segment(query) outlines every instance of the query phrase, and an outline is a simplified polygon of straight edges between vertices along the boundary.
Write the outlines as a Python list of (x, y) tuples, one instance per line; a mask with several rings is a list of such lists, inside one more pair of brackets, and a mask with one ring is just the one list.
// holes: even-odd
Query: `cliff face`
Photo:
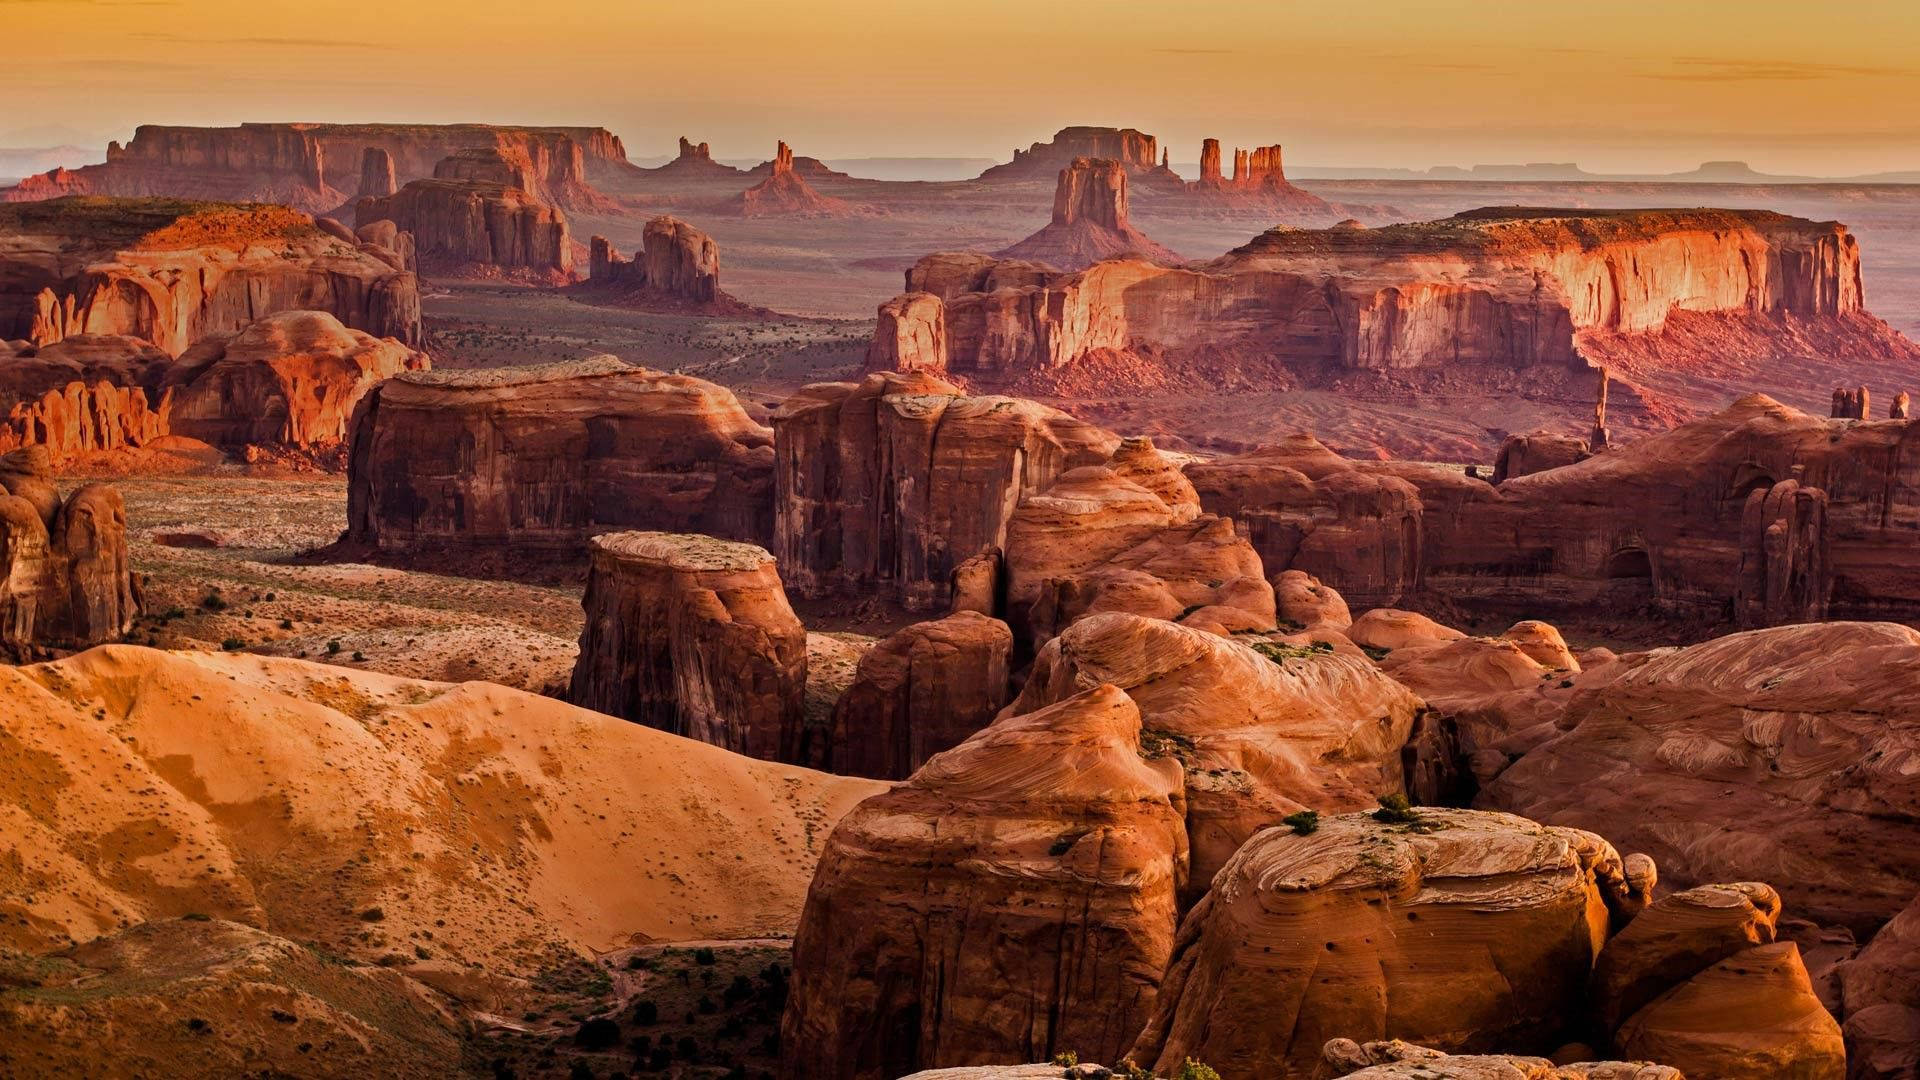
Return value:
[(381, 384), (362, 399), (353, 416), (349, 470), (348, 539), (395, 551), (502, 549), (576, 559), (586, 536), (618, 528), (657, 528), (762, 543), (772, 535), (772, 434), (749, 418), (729, 391), (697, 379), (635, 368), (607, 356), (572, 364), (462, 372), (408, 372)]
[(120, 336), (96, 337), (80, 335), (36, 351), (14, 355), (0, 347), (0, 406), (8, 410), (0, 423), (0, 453), (31, 446), (44, 447), (49, 460), (57, 465), (85, 453), (142, 445), (169, 433), (170, 395), (150, 395), (148, 387), (158, 383), (172, 359), (144, 340)]
[(1757, 211), (1487, 211), (1421, 224), (1372, 229), (1272, 230), (1215, 261), (1175, 270), (1136, 260), (1103, 262), (1075, 275), (1038, 272), (1025, 263), (995, 264), (974, 257), (930, 256), (908, 274), (908, 288), (938, 292), (945, 303), (949, 371), (1000, 379), (1072, 364), (1098, 350), (1133, 351), (1168, 358), (1228, 351), (1268, 360), (1299, 371), (1475, 366), (1515, 369), (1541, 364), (1580, 368), (1621, 339), (1631, 342), (1661, 332), (1671, 311), (1708, 312), (1744, 320), (1768, 317), (1851, 318), (1862, 314), (1858, 244), (1843, 226)]
[(392, 164), (396, 184), (432, 176), (437, 162), (463, 150), (496, 148), (520, 153), (533, 165), (536, 193), (547, 201), (574, 209), (607, 209), (615, 204), (591, 185), (589, 172), (608, 174), (631, 169), (618, 138), (601, 128), (539, 128), (486, 125), (387, 125), (271, 123), (222, 128), (142, 125), (125, 147), (111, 146), (105, 163), (28, 179), (16, 188), (0, 191), (0, 201), (38, 200), (64, 194), (178, 197), (280, 203), (315, 212), (337, 208), (353, 194), (381, 194), (363, 190), (362, 171), (368, 150), (383, 150)]
[(76, 334), (123, 334), (141, 338), (174, 355), (207, 335), (234, 332), (268, 313), (295, 309), (328, 311), (349, 327), (415, 344), (421, 338), (416, 278), (375, 254), (373, 246), (341, 240), (346, 231), (322, 229), (309, 215), (277, 207), (247, 207), (168, 200), (65, 198), (0, 208), (0, 339), (22, 339), (43, 346)]
[(385, 219), (413, 235), (417, 260), (430, 272), (486, 278), (500, 273), (554, 283), (571, 282), (574, 268), (572, 243), (566, 213), (536, 196), (535, 166), (519, 151), (486, 149), (461, 152), (440, 162), (433, 179), (413, 180), (390, 197), (362, 199), (356, 206), (356, 223), (360, 228)]

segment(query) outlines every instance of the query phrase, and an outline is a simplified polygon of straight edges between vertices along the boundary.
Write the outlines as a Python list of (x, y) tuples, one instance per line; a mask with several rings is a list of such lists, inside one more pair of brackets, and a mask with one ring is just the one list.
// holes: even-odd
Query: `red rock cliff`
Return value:
[(466, 150), (439, 163), (435, 178), (412, 181), (392, 196), (360, 200), (356, 207), (356, 224), (361, 227), (386, 219), (413, 235), (417, 259), (426, 271), (462, 276), (490, 276), (504, 271), (511, 276), (561, 283), (572, 280), (574, 255), (567, 216), (560, 208), (537, 197), (533, 164), (518, 149)]

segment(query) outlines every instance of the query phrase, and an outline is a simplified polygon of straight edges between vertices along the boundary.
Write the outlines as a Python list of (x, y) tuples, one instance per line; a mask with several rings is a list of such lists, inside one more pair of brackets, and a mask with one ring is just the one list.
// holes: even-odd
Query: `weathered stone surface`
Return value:
[(1103, 461), (1119, 442), (1110, 433), (1038, 403), (1009, 397), (969, 397), (949, 383), (924, 374), (878, 373), (858, 383), (823, 383), (805, 387), (782, 404), (773, 417), (777, 459), (775, 545), (788, 586), (799, 596), (816, 597), (840, 592), (884, 596), (917, 611), (944, 608), (949, 602), (950, 577), (957, 566), (979, 553), (1006, 549), (1008, 522), (1023, 497), (1045, 488), (1069, 468)]
[(28, 446), (43, 446), (54, 462), (63, 463), (90, 452), (142, 446), (169, 433), (170, 396), (150, 394), (149, 387), (159, 382), (171, 361), (167, 354), (143, 339), (117, 335), (77, 335), (40, 349), (13, 355), (0, 345), (0, 406), (7, 410), (0, 422), (0, 453)]
[(1399, 1040), (1375, 1041), (1362, 1044), (1339, 1037), (1328, 1042), (1322, 1052), (1332, 1076), (1366, 1080), (1685, 1080), (1681, 1073), (1671, 1067), (1644, 1062), (1590, 1061), (1560, 1064), (1546, 1058), (1511, 1055), (1451, 1055)]
[(418, 291), (414, 276), (320, 229), (309, 215), (282, 208), (139, 199), (64, 198), (0, 207), (0, 339), (24, 339), (40, 347), (77, 334), (138, 336), (175, 356), (208, 334), (234, 332), (267, 314), (285, 310), (325, 310), (355, 329), (413, 344), (420, 340)]
[(1888, 1080), (1913, 1076), (1920, 1067), (1920, 896), (1879, 930), (1853, 960), (1842, 965), (1839, 974), (1844, 1002), (1844, 1030), (1849, 1056), (1849, 1076), (1858, 1080)]
[(81, 648), (122, 637), (130, 628), (139, 610), (128, 559), (124, 502), (115, 487), (97, 483), (84, 484), (62, 501), (47, 475), (50, 458), (41, 447), (0, 457), (0, 480), (7, 492), (0, 495), (0, 555), (5, 577), (0, 582), (0, 644), (16, 660), (43, 655), (49, 649)]
[(1143, 234), (1130, 223), (1127, 171), (1123, 162), (1110, 159), (1076, 158), (1059, 172), (1050, 223), (1032, 236), (994, 254), (996, 258), (1037, 261), (1062, 270), (1079, 270), (1105, 259), (1129, 256), (1156, 262), (1180, 262), (1182, 257)]
[(795, 943), (793, 984), (781, 1035), (785, 1074), (794, 1078), (884, 1080), (921, 1068), (1049, 1058), (1070, 1048), (1091, 1058), (1116, 1059), (1147, 1015), (1166, 963), (1186, 861), (1179, 769), (1170, 759), (1141, 757), (1139, 711), (1119, 689), (1100, 685), (1032, 714), (1005, 718), (927, 762), (911, 780), (860, 805), (836, 827), (821, 858)]
[(567, 698), (572, 703), (762, 759), (794, 762), (799, 755), (807, 665), (806, 632), (786, 600), (771, 554), (755, 546), (689, 534), (630, 532), (599, 535), (590, 542), (592, 561), (583, 607), (587, 616)]
[(160, 385), (171, 391), (170, 432), (228, 448), (256, 444), (316, 449), (341, 444), (348, 436), (351, 416), (360, 399), (378, 383), (402, 372), (430, 368), (428, 357), (393, 339), (379, 339), (347, 327), (325, 312), (295, 311), (267, 317), (232, 336), (212, 336), (193, 346), (165, 373)]
[(1560, 1045), (1561, 1034), (1578, 1020), (1588, 972), (1606, 936), (1609, 898), (1623, 886), (1619, 856), (1601, 837), (1577, 830), (1546, 827), (1506, 814), (1420, 808), (1416, 826), (1385, 824), (1366, 814), (1323, 818), (1312, 834), (1279, 827), (1256, 834), (1220, 871), (1211, 890), (1183, 921), (1152, 1019), (1133, 1048), (1132, 1056), (1165, 1075), (1187, 1058), (1232, 1063), (1237, 1076), (1314, 1076), (1328, 1039), (1406, 1039), (1450, 1052), (1505, 1049), (1538, 1052)]
[(1815, 997), (1797, 945), (1781, 942), (1749, 948), (1720, 961), (1638, 1011), (1615, 1034), (1622, 1054), (1669, 1063), (1690, 1077), (1717, 1080), (1764, 1076), (1810, 1080), (1844, 1080), (1847, 1061), (1840, 1028)]
[(502, 274), (561, 284), (573, 280), (573, 247), (566, 212), (536, 195), (533, 166), (518, 150), (489, 149), (464, 151), (439, 163), (432, 178), (413, 180), (389, 197), (363, 198), (355, 204), (356, 226), (386, 220), (412, 234), (419, 264), (428, 272), (459, 276), (491, 276)]
[(1347, 629), (1346, 636), (1356, 644), (1368, 648), (1389, 652), (1405, 649), (1419, 649), (1442, 645), (1466, 637), (1463, 632), (1436, 622), (1427, 616), (1414, 612), (1388, 608), (1376, 608), (1361, 614)]
[(1651, 656), (1592, 692), (1573, 695), (1562, 724), (1569, 730), (1513, 763), (1481, 796), (1481, 802), (1547, 822), (1593, 829), (1654, 858), (1667, 876), (1682, 887), (1715, 881), (1764, 880), (1774, 884), (1792, 911), (1817, 922), (1845, 924), (1862, 937), (1920, 893), (1920, 851), (1907, 841), (1920, 817), (1920, 797), (1906, 771), (1920, 744), (1914, 672), (1920, 669), (1920, 633), (1891, 624), (1827, 623), (1751, 631)]
[(1048, 142), (1036, 142), (1026, 150), (1015, 150), (1011, 162), (991, 167), (981, 174), (981, 179), (1019, 179), (1050, 176), (1079, 158), (1113, 159), (1130, 171), (1172, 178), (1172, 173), (1163, 165), (1155, 137), (1131, 128), (1072, 126), (1059, 130)]
[(854, 680), (835, 705), (822, 754), (804, 751), (801, 762), (841, 774), (904, 780), (934, 754), (951, 748), (991, 722), (1011, 696), (1008, 667), (1013, 644), (1012, 633), (1002, 621), (964, 610), (941, 619), (913, 624), (881, 641), (861, 658)]
[(1598, 958), (1593, 972), (1590, 996), (1594, 1018), (1601, 1031), (1616, 1031), (1625, 1020), (1663, 994), (1728, 957), (1775, 941), (1782, 904), (1776, 891), (1763, 883), (1743, 883), (1699, 886), (1655, 900), (1607, 942)]
[(947, 349), (944, 308), (937, 296), (921, 291), (897, 296), (881, 304), (878, 311), (875, 335), (868, 349), (865, 365), (867, 371), (927, 371), (937, 375), (946, 371)]
[(373, 197), (378, 198), (391, 195), (398, 190), (394, 161), (391, 152), (384, 147), (368, 146), (363, 151), (360, 183), (357, 190), (357, 198)]
[(1491, 482), (1498, 485), (1509, 479), (1577, 463), (1591, 455), (1588, 440), (1542, 432), (1508, 436), (1499, 450)]
[(406, 372), (381, 384), (362, 398), (352, 421), (347, 539), (393, 551), (513, 551), (577, 560), (585, 537), (606, 530), (647, 526), (760, 543), (772, 535), (772, 433), (749, 418), (730, 391), (698, 379), (635, 368), (607, 355), (587, 361), (544, 367), (453, 372)]
[(1041, 651), (1009, 715), (1027, 714), (1098, 685), (1116, 685), (1138, 704), (1150, 742), (1164, 741), (1186, 769), (1188, 830), (1193, 850), (1194, 890), (1203, 889), (1234, 851), (1260, 830), (1303, 808), (1333, 814), (1372, 807), (1380, 796), (1402, 791), (1402, 751), (1414, 729), (1420, 700), (1361, 658), (1297, 647), (1262, 645), (1259, 651), (1233, 639), (1155, 619), (1112, 613), (1093, 615), (1074, 624)]
[(1330, 630), (1344, 632), (1353, 622), (1348, 605), (1342, 595), (1304, 571), (1290, 568), (1273, 577), (1272, 584), (1275, 592), (1277, 620), (1284, 626), (1290, 625), (1311, 630)]

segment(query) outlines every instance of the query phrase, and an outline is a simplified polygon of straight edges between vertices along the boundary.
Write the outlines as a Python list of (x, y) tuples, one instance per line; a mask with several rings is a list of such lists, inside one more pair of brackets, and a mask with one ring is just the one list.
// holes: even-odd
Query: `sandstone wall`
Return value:
[(349, 539), (396, 551), (501, 549), (577, 560), (587, 535), (612, 529), (657, 528), (765, 543), (773, 534), (773, 434), (749, 418), (729, 391), (697, 379), (629, 367), (611, 356), (541, 368), (401, 374), (365, 396), (354, 412), (349, 463)]
[(128, 560), (124, 503), (115, 487), (88, 483), (61, 500), (50, 479), (48, 455), (38, 447), (0, 457), (0, 548), (0, 647), (15, 661), (43, 657), (49, 649), (74, 649), (120, 639), (131, 627), (139, 607)]
[(441, 163), (448, 176), (412, 181), (390, 197), (361, 199), (355, 206), (356, 224), (363, 227), (378, 221), (390, 221), (413, 236), (416, 255), (427, 271), (484, 276), (502, 272), (561, 284), (573, 279), (574, 258), (567, 214), (516, 184), (530, 180), (525, 159), (489, 151), (462, 155)]

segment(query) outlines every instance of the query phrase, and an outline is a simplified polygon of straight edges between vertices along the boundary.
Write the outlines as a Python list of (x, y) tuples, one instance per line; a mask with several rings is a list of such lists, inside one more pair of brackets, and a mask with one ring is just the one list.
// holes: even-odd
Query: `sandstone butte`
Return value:
[(0, 340), (19, 339), (40, 347), (77, 334), (125, 334), (149, 341), (172, 356), (210, 335), (236, 332), (265, 314), (286, 310), (323, 309), (351, 328), (417, 345), (421, 337), (418, 291), (414, 276), (391, 265), (391, 252), (357, 240), (341, 226), (284, 207), (186, 202), (162, 199), (64, 198), (0, 207)]
[(520, 148), (464, 150), (439, 162), (431, 178), (412, 180), (390, 196), (361, 198), (354, 206), (357, 227), (362, 229), (381, 221), (392, 221), (396, 229), (410, 233), (419, 265), (429, 273), (460, 277), (506, 277), (548, 284), (568, 284), (574, 277), (574, 245), (566, 212), (541, 198), (533, 164)]
[(592, 533), (647, 527), (765, 544), (772, 535), (773, 434), (752, 420), (730, 391), (698, 379), (629, 366), (609, 355), (580, 361), (539, 367), (401, 373), (368, 392), (354, 412), (349, 459), (347, 541), (398, 553), (461, 552), (463, 558), (492, 550), (579, 560)]
[(885, 596), (916, 612), (947, 608), (951, 576), (961, 563), (986, 551), (1004, 548), (1008, 521), (1024, 495), (1042, 489), (1071, 467), (1103, 461), (1120, 440), (1103, 430), (1036, 402), (993, 396), (968, 397), (954, 385), (927, 375), (881, 373), (860, 381), (808, 385), (781, 404), (774, 416), (774, 550), (788, 588), (801, 597), (854, 594)]
[[(1355, 372), (1475, 371), (1493, 381), (1531, 367), (1572, 374), (1619, 355), (1640, 366), (1686, 365), (1693, 357), (1683, 343), (1662, 344), (1670, 317), (1707, 317), (1773, 340), (1796, 328), (1895, 358), (1920, 357), (1920, 351), (1863, 308), (1858, 243), (1844, 226), (1749, 210), (1569, 210), (1489, 208), (1435, 221), (1370, 229), (1276, 227), (1215, 260), (1173, 268), (1138, 259), (1115, 259), (1073, 273), (963, 252), (931, 254), (906, 273), (906, 291), (931, 293), (940, 303), (917, 308), (923, 318), (941, 317), (945, 352), (898, 357), (898, 367), (951, 373), (988, 385), (1069, 377), (1089, 361), (1124, 362), (1175, 375), (1228, 358), (1268, 365), (1282, 377), (1324, 380)], [(881, 336), (901, 336), (882, 318)]]
[(585, 624), (568, 694), (573, 703), (763, 760), (799, 761), (807, 674), (807, 633), (788, 603), (771, 555), (757, 546), (687, 534), (625, 532), (595, 536), (590, 543), (591, 566), (584, 600)]
[(219, 201), (279, 203), (315, 213), (332, 212), (358, 195), (383, 195), (391, 192), (367, 189), (369, 151), (385, 157), (375, 176), (391, 176), (394, 187), (433, 176), (438, 162), (461, 151), (495, 148), (525, 156), (532, 164), (536, 197), (575, 211), (608, 212), (617, 205), (592, 185), (638, 172), (627, 160), (619, 139), (603, 128), (544, 128), (470, 124), (450, 125), (269, 123), (224, 128), (141, 125), (127, 145), (109, 144), (106, 163), (71, 169), (57, 169), (0, 192), (0, 202), (40, 200), (65, 195), (128, 197), (162, 196)]
[(694, 143), (682, 135), (678, 140), (676, 156), (665, 164), (654, 169), (641, 171), (662, 175), (684, 174), (695, 178), (718, 178), (739, 176), (743, 170), (713, 160), (708, 142)]
[(819, 194), (796, 169), (794, 153), (785, 142), (779, 142), (765, 178), (731, 198), (718, 203), (716, 211), (725, 215), (750, 218), (783, 216), (829, 218), (850, 216), (855, 209), (844, 200)]
[(1234, 210), (1239, 212), (1258, 211), (1282, 216), (1294, 223), (1313, 219), (1329, 221), (1339, 213), (1333, 205), (1291, 184), (1284, 175), (1282, 146), (1276, 144), (1248, 149), (1235, 148), (1231, 175), (1223, 173), (1221, 146), (1217, 139), (1207, 138), (1202, 143), (1199, 180), (1184, 185), (1185, 204)]
[(428, 357), (392, 339), (379, 339), (347, 327), (325, 312), (287, 311), (260, 320), (235, 333), (208, 335), (175, 360), (142, 339), (118, 335), (76, 335), (39, 349), (13, 354), (0, 376), (0, 452), (28, 446), (43, 446), (55, 464), (72, 464), (96, 453), (148, 448), (191, 448), (191, 440), (239, 453), (249, 446), (329, 452), (343, 446), (353, 406), (374, 384), (396, 373), (428, 367)]
[(594, 301), (645, 310), (681, 311), (738, 316), (766, 314), (765, 310), (745, 304), (721, 290), (719, 246), (705, 232), (672, 216), (662, 215), (650, 219), (644, 227), (641, 251), (631, 260), (623, 258), (610, 241), (600, 236), (591, 237), (589, 277), (580, 287), (581, 295)]
[(51, 477), (50, 456), (39, 446), (0, 456), (0, 565), (7, 586), (0, 593), (0, 651), (16, 662), (46, 654), (51, 649), (81, 648), (120, 638), (130, 630), (140, 607), (129, 563), (125, 507), (118, 489), (103, 483), (84, 483), (62, 498)]
[(996, 259), (1031, 260), (1064, 270), (1081, 270), (1104, 259), (1130, 257), (1152, 262), (1178, 263), (1184, 260), (1176, 253), (1151, 239), (1130, 224), (1127, 171), (1121, 162), (1110, 159), (1077, 158), (1059, 172), (1050, 223), (1032, 236), (994, 254)]
[(929, 761), (907, 782), (860, 805), (829, 837), (795, 941), (794, 981), (782, 1027), (784, 1075), (811, 1080), (887, 1080), (917, 1068), (1043, 1059), (1070, 1048), (1114, 1060), (1145, 1019), (1171, 946), (1177, 892), (1186, 879), (1186, 840), (1179, 807), (1183, 785), (1176, 761), (1142, 757), (1140, 712), (1117, 687), (1098, 686), (1033, 713), (1001, 721)]
[[(112, 935), (126, 925), (197, 913), (305, 940), (359, 963), (372, 964), (401, 941), (431, 940), (431, 958), (407, 957), (396, 970), (471, 1000), (488, 981), (531, 977), (553, 962), (553, 949), (586, 956), (642, 941), (791, 934), (828, 824), (885, 785), (772, 764), (492, 683), (431, 683), (286, 659), (108, 645), (53, 663), (0, 670), (0, 729), (37, 764), (0, 777), (0, 816), (27, 878), (7, 893), (25, 917), (0, 926), (0, 943), (38, 953)], [(271, 827), (235, 807), (273, 806)], [(173, 843), (156, 852), (145, 837), (164, 828)], [(138, 858), (141, 874), (117, 872)], [(360, 916), (377, 907), (377, 928)]]

